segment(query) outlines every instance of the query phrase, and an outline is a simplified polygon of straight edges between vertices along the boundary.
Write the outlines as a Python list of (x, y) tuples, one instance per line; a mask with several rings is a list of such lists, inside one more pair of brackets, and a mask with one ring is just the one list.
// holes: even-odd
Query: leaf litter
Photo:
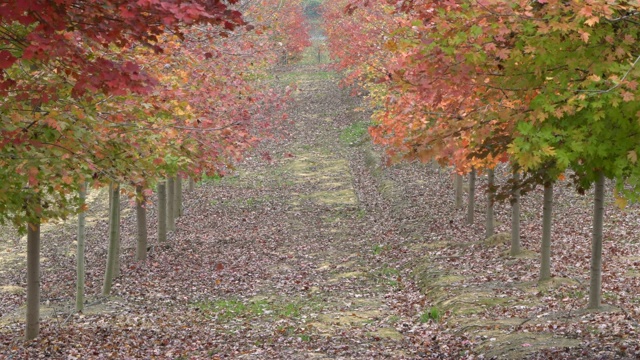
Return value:
[[(41, 336), (32, 342), (22, 341), (25, 273), (22, 261), (3, 262), (0, 289), (0, 349), (5, 358), (190, 358), (289, 359), (596, 358), (637, 358), (640, 354), (638, 327), (640, 305), (639, 208), (632, 206), (623, 211), (608, 203), (605, 233), (603, 285), (605, 308), (600, 312), (586, 312), (590, 247), (591, 199), (559, 186), (555, 198), (552, 249), (552, 282), (537, 284), (542, 195), (538, 190), (522, 198), (522, 246), (528, 252), (515, 258), (508, 257), (508, 235), (484, 241), (484, 194), (477, 190), (476, 225), (465, 225), (466, 210), (454, 210), (451, 173), (430, 164), (400, 164), (384, 168), (380, 150), (363, 141), (344, 141), (340, 136), (367, 122), (368, 114), (360, 111), (362, 99), (351, 97), (321, 65), (295, 65), (282, 69), (282, 78), (296, 77), (299, 83), (289, 110), (287, 137), (265, 141), (253, 157), (246, 158), (236, 172), (217, 180), (206, 180), (184, 198), (184, 212), (165, 246), (155, 244), (146, 262), (135, 262), (135, 212), (124, 212), (122, 231), (122, 270), (110, 298), (100, 296), (106, 252), (105, 196), (95, 200), (89, 215), (95, 218), (87, 233), (87, 308), (81, 315), (71, 311), (75, 286), (74, 225), (72, 221), (50, 228), (43, 237)], [(497, 233), (509, 232), (510, 216), (508, 205), (496, 204)], [(3, 253), (24, 252), (24, 242), (2, 238)], [(156, 238), (156, 211), (149, 206), (149, 239)], [(498, 169), (496, 178), (505, 182), (509, 175), (506, 169)], [(479, 190), (486, 186), (483, 176), (478, 177)], [(132, 209), (125, 200), (122, 208)]]

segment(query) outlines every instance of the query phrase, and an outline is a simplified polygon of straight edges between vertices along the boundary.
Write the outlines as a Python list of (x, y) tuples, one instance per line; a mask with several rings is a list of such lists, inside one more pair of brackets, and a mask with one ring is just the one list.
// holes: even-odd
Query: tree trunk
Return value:
[(39, 321), (40, 289), (40, 221), (37, 220), (27, 225), (27, 299), (26, 320), (25, 339), (30, 341), (39, 335)]
[(175, 203), (176, 205), (176, 214), (175, 212), (176, 217), (179, 217), (183, 215), (183, 210), (182, 203), (183, 197), (182, 184), (182, 180), (179, 174), (176, 178), (175, 182), (176, 188), (176, 193), (175, 191), (176, 199)]
[[(82, 208), (78, 215), (77, 244), (77, 252), (76, 256), (77, 264), (77, 273), (76, 296), (76, 311), (80, 312), (83, 311), (84, 305), (85, 274), (85, 259), (86, 211)], [(86, 200), (86, 193), (87, 185), (85, 183), (80, 185), (79, 196), (81, 200), (81, 205), (84, 205)]]
[(146, 259), (147, 253), (147, 224), (145, 203), (146, 201), (143, 191), (144, 190), (142, 186), (136, 186), (136, 209), (137, 231), (137, 237), (136, 258), (138, 261), (142, 261)]
[(541, 251), (541, 261), (540, 276), (539, 280), (543, 281), (551, 279), (551, 262), (550, 258), (551, 250), (551, 228), (552, 218), (553, 196), (553, 184), (549, 182), (544, 185), (543, 225)]
[(119, 193), (120, 189), (119, 186), (116, 186), (116, 190), (118, 193), (117, 199), (114, 198), (114, 202), (113, 204), (116, 211), (115, 224), (116, 222), (116, 231), (117, 231), (115, 239), (116, 243), (116, 251), (114, 261), (115, 261), (114, 266), (114, 273), (113, 277), (116, 278), (120, 276), (120, 260), (121, 250), (120, 227), (121, 219), (120, 198)]
[(158, 242), (162, 243), (166, 242), (167, 238), (167, 197), (166, 184), (164, 181), (160, 181), (157, 185), (158, 201), (157, 213), (158, 231)]
[(167, 231), (175, 231), (175, 208), (176, 210), (175, 203), (175, 178), (170, 176), (167, 180), (167, 212)]
[(191, 177), (189, 177), (188, 188), (189, 192), (193, 192), (195, 188), (195, 180)]
[(516, 170), (513, 174), (514, 187), (512, 191), (511, 202), (511, 208), (512, 212), (511, 217), (511, 244), (510, 255), (514, 256), (518, 255), (521, 251), (520, 234), (520, 191), (518, 186), (519, 180), (519, 174)]
[(604, 209), (604, 175), (602, 171), (598, 171), (597, 178), (595, 185), (594, 210), (592, 236), (591, 273), (589, 297), (588, 309), (598, 309), (601, 305), (601, 288), (602, 266), (603, 225)]
[(114, 206), (119, 203), (119, 198), (120, 196), (118, 184), (113, 184), (110, 190), (112, 193), (113, 206), (111, 206), (110, 219), (111, 217), (109, 233), (109, 244), (107, 258), (105, 275), (103, 287), (103, 295), (109, 296), (111, 289), (115, 271), (118, 241), (117, 240), (119, 223), (118, 214), (119, 206)]
[(462, 187), (463, 183), (462, 176), (456, 172), (454, 180), (455, 194), (455, 209), (462, 209), (463, 205), (463, 199), (462, 201), (463, 191)]
[(467, 212), (467, 223), (470, 225), (474, 223), (475, 198), (475, 191), (476, 171), (474, 167), (469, 174), (469, 183), (468, 181), (469, 189), (468, 195)]
[(495, 177), (495, 173), (493, 169), (489, 169), (488, 172), (488, 185), (487, 198), (486, 221), (486, 232), (485, 237), (488, 238), (494, 235), (494, 195)]

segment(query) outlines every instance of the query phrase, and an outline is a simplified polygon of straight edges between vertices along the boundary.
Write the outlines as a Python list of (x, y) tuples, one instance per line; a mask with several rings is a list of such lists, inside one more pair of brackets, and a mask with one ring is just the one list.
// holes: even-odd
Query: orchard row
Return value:
[[(122, 2), (116, 1), (4, 1), (0, 6), (0, 135), (0, 222), (9, 223), (28, 233), (27, 340), (38, 335), (39, 270), (39, 225), (85, 211), (83, 196), (86, 183), (91, 189), (110, 185), (115, 200), (121, 192), (137, 197), (140, 206), (159, 180), (167, 178), (213, 176), (227, 171), (262, 137), (270, 135), (270, 127), (283, 119), (281, 110), (288, 92), (273, 85), (267, 71), (274, 66), (298, 55), (309, 43), (301, 1), (260, 0), (190, 1), (156, 0)], [(113, 270), (116, 254), (111, 253), (106, 268)], [(112, 251), (116, 251), (117, 232), (112, 231)], [(78, 251), (79, 274), (84, 262), (83, 253)], [(105, 278), (105, 294), (111, 286)]]
[[(622, 206), (639, 197), (640, 169), (637, 162), (640, 149), (640, 90), (638, 86), (640, 51), (640, 6), (628, 2), (539, 0), (535, 1), (503, 0), (443, 1), (417, 0), (394, 1), (378, 0), (343, 0), (323, 3), (329, 48), (338, 68), (346, 72), (346, 82), (362, 84), (374, 110), (370, 132), (375, 143), (385, 146), (391, 162), (405, 160), (436, 161), (444, 166), (453, 166), (457, 175), (457, 188), (461, 190), (461, 175), (469, 173), (471, 191), (477, 172), (487, 172), (489, 179), (489, 208), (487, 212), (487, 236), (493, 234), (492, 205), (496, 199), (509, 197), (513, 206), (512, 255), (519, 253), (519, 194), (540, 185), (545, 187), (540, 280), (550, 279), (550, 245), (553, 184), (569, 173), (577, 191), (582, 192), (595, 185), (595, 194), (589, 308), (599, 308), (601, 304), (603, 190), (605, 177), (616, 182), (616, 202)], [(508, 161), (514, 176), (503, 189), (492, 184), (494, 166)], [(473, 222), (471, 206), (469, 222)]]

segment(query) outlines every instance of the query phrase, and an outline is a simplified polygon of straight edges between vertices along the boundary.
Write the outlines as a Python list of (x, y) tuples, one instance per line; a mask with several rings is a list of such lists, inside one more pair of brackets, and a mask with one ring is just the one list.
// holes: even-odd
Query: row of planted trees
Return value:
[[(268, 135), (286, 98), (286, 92), (271, 83), (267, 73), (284, 51), (288, 56), (295, 56), (308, 44), (300, 1), (256, 0), (175, 1), (169, 0), (128, 2), (100, 1), (32, 1), (0, 3), (0, 117), (0, 220), (28, 233), (27, 322), (26, 339), (38, 336), (40, 224), (79, 214), (79, 276), (84, 266), (82, 236), (84, 229), (85, 196), (88, 190), (109, 186), (111, 201), (110, 241), (104, 292), (109, 293), (111, 278), (118, 271), (119, 199), (121, 193), (136, 198), (140, 239), (146, 238), (145, 207), (154, 187), (158, 187), (161, 201), (165, 185), (170, 198), (175, 187), (158, 180), (222, 174), (262, 137)], [(138, 260), (145, 257), (147, 245), (139, 243)], [(173, 214), (160, 214), (160, 218), (173, 219)], [(159, 241), (167, 235), (159, 231)], [(166, 208), (160, 203), (159, 212)]]
[[(639, 21), (640, 6), (628, 2), (539, 0), (535, 1), (490, 0), (452, 1), (409, 0), (394, 2), (380, 0), (324, 2), (323, 12), (330, 50), (338, 68), (347, 72), (346, 82), (362, 84), (375, 110), (370, 131), (374, 142), (385, 146), (391, 161), (409, 160), (436, 161), (442, 165), (455, 167), (456, 188), (460, 189), (462, 174), (469, 174), (471, 200), (476, 172), (488, 173), (489, 184), (488, 236), (492, 234), (492, 204), (498, 198), (509, 198), (513, 206), (511, 254), (519, 253), (519, 196), (539, 185), (544, 186), (544, 201), (541, 280), (551, 278), (550, 261), (551, 215), (554, 183), (569, 173), (577, 191), (582, 192), (594, 186), (595, 192), (589, 308), (601, 306), (601, 264), (604, 188), (605, 178), (615, 180), (618, 203), (637, 199), (640, 174), (637, 159), (640, 148), (640, 97), (637, 80), (640, 75)], [(493, 183), (493, 169), (500, 163), (509, 163), (513, 176), (506, 186), (498, 188)], [(462, 192), (458, 189), (457, 204), (462, 207)], [(473, 221), (471, 207), (468, 220)]]

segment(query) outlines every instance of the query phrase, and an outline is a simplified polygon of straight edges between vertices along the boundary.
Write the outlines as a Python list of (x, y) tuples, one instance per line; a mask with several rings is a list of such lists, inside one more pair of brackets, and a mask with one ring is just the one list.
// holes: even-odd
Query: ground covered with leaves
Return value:
[[(122, 270), (110, 298), (100, 296), (107, 247), (106, 192), (93, 192), (87, 238), (87, 308), (81, 315), (72, 311), (75, 283), (74, 222), (46, 225), (43, 236), (42, 302), (42, 336), (27, 344), (22, 340), (26, 274), (24, 267), (25, 241), (4, 233), (0, 250), (0, 358), (112, 358), (367, 359), (474, 358), (639, 358), (640, 303), (639, 208), (618, 209), (612, 204), (607, 206), (603, 279), (605, 306), (600, 312), (585, 312), (587, 304), (592, 200), (589, 195), (579, 196), (567, 187), (556, 190), (552, 252), (553, 281), (537, 284), (542, 195), (538, 191), (523, 197), (522, 237), (526, 252), (515, 258), (508, 256), (508, 234), (484, 239), (484, 178), (478, 178), (476, 225), (465, 225), (465, 210), (455, 210), (451, 172), (436, 166), (419, 164), (385, 165), (379, 149), (372, 148), (366, 136), (367, 116), (362, 100), (338, 86), (339, 76), (312, 62), (289, 66), (276, 74), (277, 82), (297, 82), (284, 138), (266, 141), (259, 152), (269, 152), (270, 162), (255, 154), (227, 177), (207, 179), (185, 195), (184, 212), (165, 247), (155, 243), (146, 262), (134, 262), (135, 215), (130, 202), (123, 201)], [(510, 219), (508, 204), (497, 205), (497, 231), (509, 232)], [(156, 211), (149, 206), (149, 236), (155, 239)], [(498, 169), (497, 179), (507, 181), (507, 169)]]

